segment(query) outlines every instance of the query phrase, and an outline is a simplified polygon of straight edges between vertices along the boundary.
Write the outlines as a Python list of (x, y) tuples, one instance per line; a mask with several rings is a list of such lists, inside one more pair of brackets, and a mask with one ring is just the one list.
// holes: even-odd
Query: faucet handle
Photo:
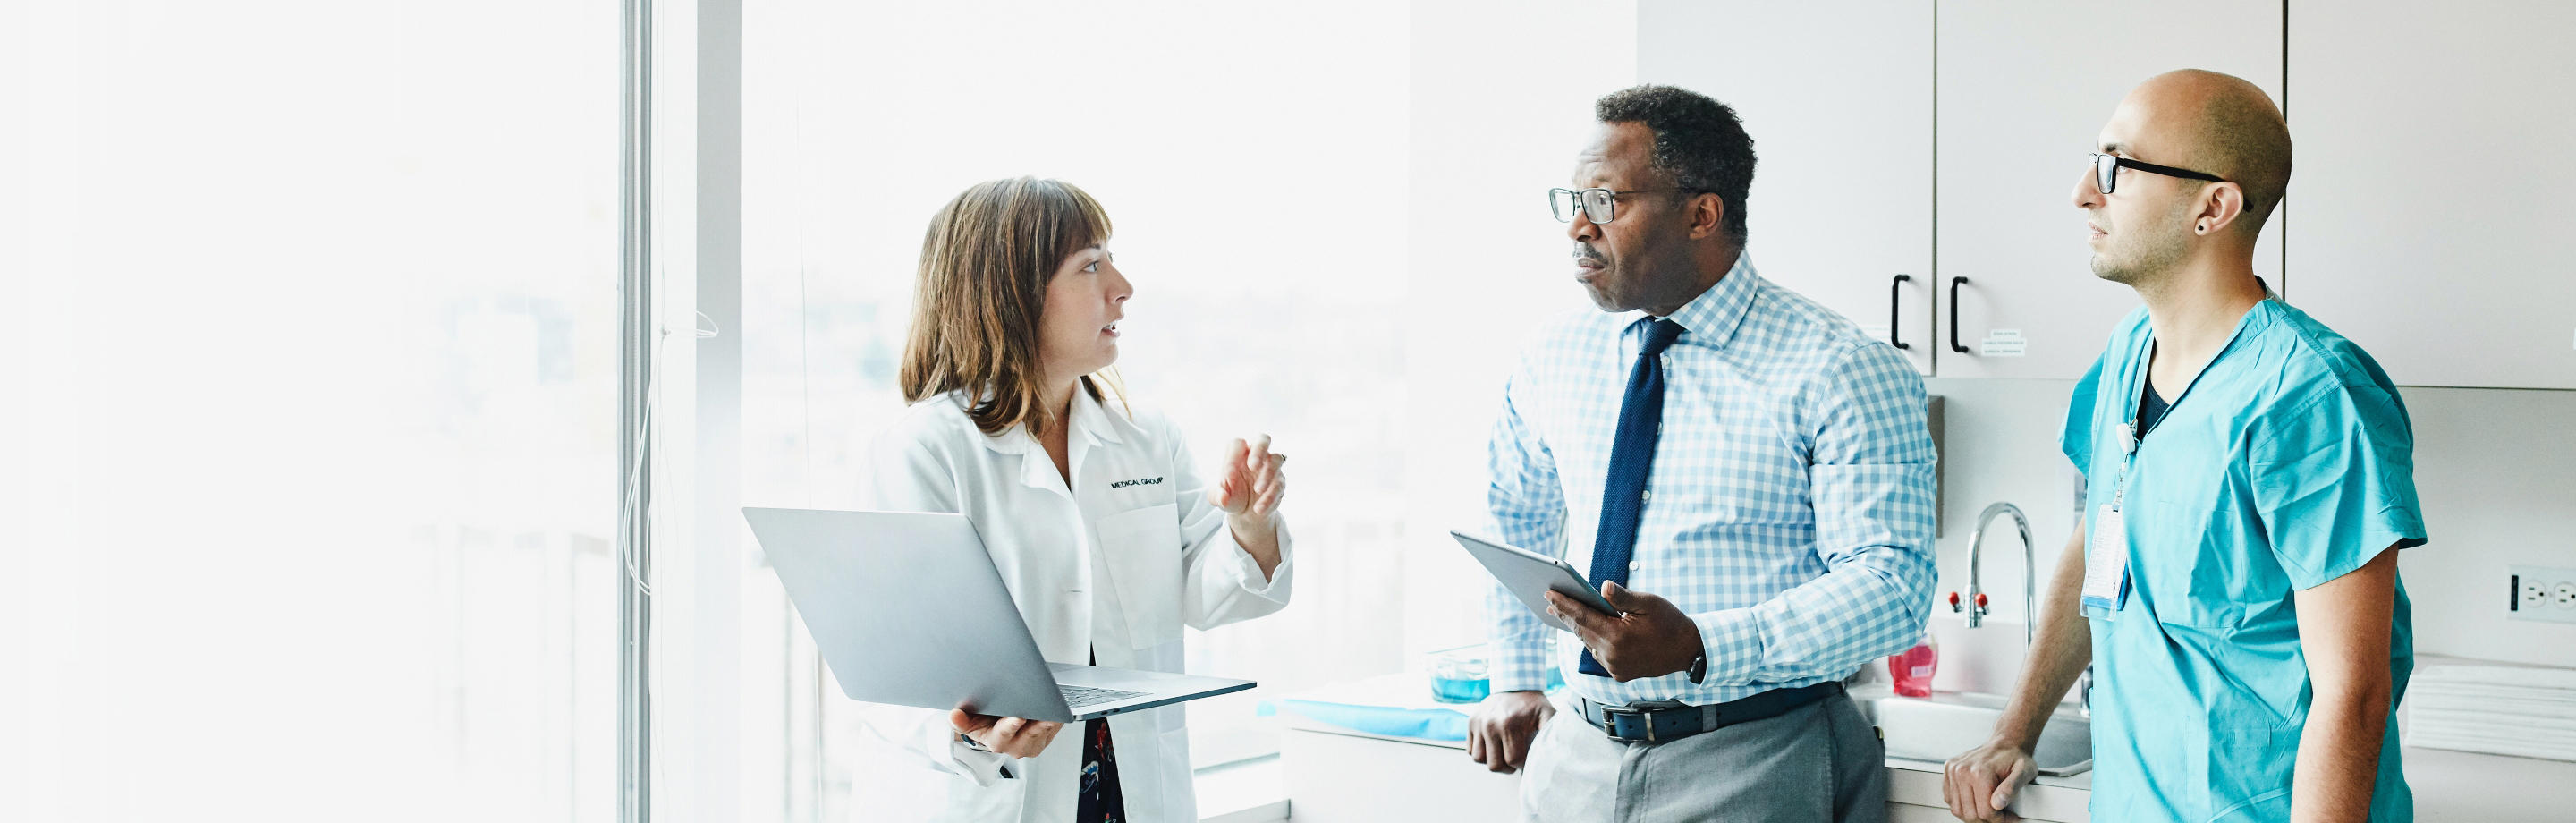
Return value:
[(1972, 598), (1973, 606), (1964, 607), (1960, 593), (1954, 591), (1948, 594), (1947, 600), (1953, 612), (1965, 612), (1968, 616), (1968, 626), (1973, 627), (1978, 626), (1983, 615), (1989, 612), (1987, 595), (1982, 592), (1975, 593)]

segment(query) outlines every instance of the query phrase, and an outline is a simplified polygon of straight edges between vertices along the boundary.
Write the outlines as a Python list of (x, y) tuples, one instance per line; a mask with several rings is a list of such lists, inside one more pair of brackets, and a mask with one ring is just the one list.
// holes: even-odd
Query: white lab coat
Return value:
[[(1279, 533), (1282, 560), (1268, 580), (1231, 535), (1222, 510), (1212, 506), (1180, 433), (1159, 415), (1126, 412), (1113, 396), (1107, 407), (1077, 389), (1067, 432), (1071, 493), (1041, 445), (1019, 426), (990, 437), (978, 430), (954, 393), (915, 404), (871, 447), (869, 509), (958, 512), (970, 517), (1046, 660), (1132, 669), (1181, 672), (1184, 666), (1182, 625), (1203, 629), (1276, 612), (1289, 601), (1293, 563), (1283, 517)], [(1081, 764), (1081, 723), (1069, 724), (1040, 756), (1019, 761), (956, 743), (944, 711), (862, 704), (871, 730), (929, 767), (949, 774), (948, 802), (933, 820), (1057, 823), (1073, 819)], [(1139, 823), (1194, 823), (1197, 817), (1182, 706), (1174, 705), (1109, 717), (1128, 821)]]

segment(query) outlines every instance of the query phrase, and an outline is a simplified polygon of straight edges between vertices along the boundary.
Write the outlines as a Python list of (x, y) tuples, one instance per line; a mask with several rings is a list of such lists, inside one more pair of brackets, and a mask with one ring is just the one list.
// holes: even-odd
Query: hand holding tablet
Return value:
[(1555, 591), (1601, 613), (1616, 616), (1623, 612), (1607, 603), (1590, 585), (1585, 576), (1563, 561), (1493, 540), (1453, 531), (1452, 536), (1546, 625), (1573, 633), (1576, 629), (1550, 613), (1546, 592)]

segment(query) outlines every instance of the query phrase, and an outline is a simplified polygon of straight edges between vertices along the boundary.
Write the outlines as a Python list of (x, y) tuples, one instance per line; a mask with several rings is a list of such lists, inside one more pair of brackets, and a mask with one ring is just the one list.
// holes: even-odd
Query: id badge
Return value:
[(2102, 504), (2091, 522), (2092, 530), (2088, 545), (2085, 573), (2081, 591), (2081, 603), (2085, 608), (2116, 612), (2123, 607), (2129, 586), (2123, 514), (2115, 504)]

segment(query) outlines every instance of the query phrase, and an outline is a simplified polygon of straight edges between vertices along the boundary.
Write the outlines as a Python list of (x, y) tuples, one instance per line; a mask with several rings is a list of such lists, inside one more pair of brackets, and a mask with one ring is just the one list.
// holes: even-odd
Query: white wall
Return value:
[(2507, 564), (2576, 565), (2576, 436), (2567, 429), (2576, 419), (2576, 391), (2427, 388), (2403, 388), (2416, 434), (2416, 481), (2431, 542), (2401, 555), (2401, 574), (2412, 598), (2417, 652), (2536, 664), (2576, 666), (2576, 624), (2506, 621)]
[[(2416, 439), (2415, 479), (2431, 542), (2401, 554), (2401, 575), (2413, 604), (2416, 653), (2576, 667), (2576, 625), (2505, 620), (2506, 565), (2512, 564), (2576, 566), (2576, 436), (2566, 428), (2576, 417), (2576, 391), (2404, 387)], [(1968, 531), (1981, 508), (1996, 500), (2012, 501), (2031, 515), (2043, 585), (2074, 525), (2071, 484), (2055, 442), (2073, 380), (1942, 379), (1926, 381), (1929, 392), (1947, 397), (1945, 533), (1939, 542), (1940, 594), (1965, 590)], [(1996, 692), (2006, 687), (2021, 650), (2021, 555), (2005, 524), (2003, 535), (1989, 538), (1982, 576), (1994, 610), (1984, 629), (1965, 630), (1943, 604), (1936, 608), (1935, 629), (1945, 648), (1936, 688)]]
[(1978, 514), (1992, 502), (2011, 502), (2028, 515), (2042, 587), (2075, 524), (2072, 478), (2067, 461), (2056, 451), (2056, 435), (2074, 381), (1937, 378), (1926, 380), (1927, 393), (1945, 398), (1942, 532), (1937, 544), (1939, 575), (1935, 591), (1934, 632), (1944, 647), (1936, 688), (1997, 693), (2009, 688), (2023, 642), (2023, 554), (2008, 517), (1996, 519), (1986, 540), (1981, 576), (1992, 609), (1982, 627), (1968, 631), (1946, 604), (1946, 595), (1956, 590), (1966, 597), (1968, 542)]

